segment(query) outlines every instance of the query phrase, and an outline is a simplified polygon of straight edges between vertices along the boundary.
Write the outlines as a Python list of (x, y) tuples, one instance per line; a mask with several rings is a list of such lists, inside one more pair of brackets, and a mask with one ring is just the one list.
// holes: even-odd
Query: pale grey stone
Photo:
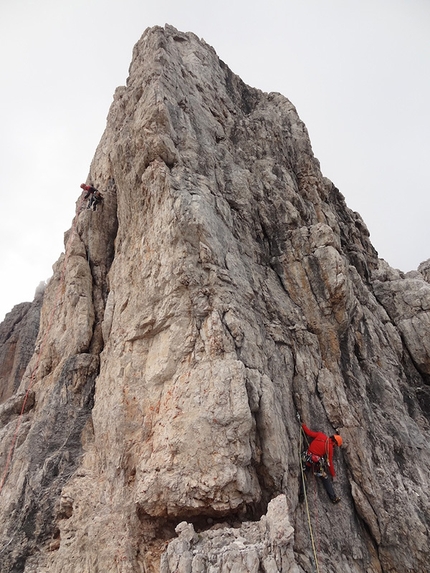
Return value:
[[(87, 210), (81, 199), (52, 278), (44, 293), (40, 321), (35, 308), (15, 312), (2, 325), (0, 464), (10, 458), (1, 492), (0, 529), (2, 573), (135, 573), (308, 572), (316, 570), (308, 522), (318, 538), (318, 558), (331, 573), (427, 572), (429, 557), (430, 301), (428, 260), (414, 273), (404, 274), (378, 259), (365, 224), (332, 183), (322, 175), (304, 125), (291, 102), (278, 93), (267, 94), (245, 85), (203, 40), (168, 26), (148, 29), (135, 46), (127, 86), (117, 89), (88, 178), (105, 196), (95, 212)], [(302, 442), (296, 411), (311, 428), (331, 434), (338, 429), (345, 445), (335, 453), (336, 491), (343, 500), (334, 507), (316, 480), (308, 476), (308, 508), (297, 500)], [(29, 401), (21, 417), (18, 411), (29, 388)]]

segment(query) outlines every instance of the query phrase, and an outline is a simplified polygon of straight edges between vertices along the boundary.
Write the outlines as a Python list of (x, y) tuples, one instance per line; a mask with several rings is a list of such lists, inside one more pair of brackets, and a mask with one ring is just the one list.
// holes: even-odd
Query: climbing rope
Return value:
[(17, 424), (8, 453), (5, 466), (0, 484), (0, 495), (6, 480), (14, 453), (16, 443), (29, 396), (36, 379), (36, 375), (47, 339), (53, 323), (55, 312), (59, 305), (59, 300), (62, 294), (61, 289), (65, 280), (65, 273), (66, 267), (69, 257), (72, 240), (76, 231), (77, 221), (84, 199), (82, 196), (76, 210), (72, 225), (71, 232), (66, 245), (65, 254), (60, 275), (60, 280), (57, 291), (54, 304), (52, 308), (47, 327), (41, 342), (35, 366), (30, 375), (30, 381), (24, 397)]
[(317, 551), (321, 559), (321, 550), (320, 539), (319, 530), (320, 532), (319, 523), (319, 513), (318, 492), (317, 481), (315, 478), (315, 472), (314, 475), (313, 483), (314, 497), (314, 505), (313, 503), (314, 511), (314, 527)]
[(309, 531), (312, 549), (317, 573), (320, 573), (319, 565), (316, 547), (313, 531), (310, 512), (306, 485), (305, 472), (302, 461), (303, 437), (303, 430), (302, 427), (300, 431), (299, 450), (299, 455), (301, 471), (301, 475), (303, 492), (306, 510)]

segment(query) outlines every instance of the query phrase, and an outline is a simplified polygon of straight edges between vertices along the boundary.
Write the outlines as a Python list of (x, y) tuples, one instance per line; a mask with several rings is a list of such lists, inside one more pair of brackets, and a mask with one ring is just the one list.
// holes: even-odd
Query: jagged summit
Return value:
[[(71, 229), (65, 234), (65, 251), (54, 267), (54, 275), (45, 292), (38, 338), (20, 386), (0, 408), (3, 479), (0, 527), (2, 573), (98, 571), (204, 573), (220, 571), (310, 572), (318, 561), (335, 573), (425, 572), (428, 564), (429, 468), (430, 287), (425, 268), (405, 276), (378, 259), (361, 216), (349, 210), (341, 193), (322, 175), (305, 127), (292, 104), (280, 94), (268, 94), (245, 85), (218, 57), (212, 48), (192, 34), (168, 26), (148, 29), (135, 46), (127, 85), (116, 90), (105, 130), (87, 177), (103, 194), (103, 202), (93, 213), (80, 198)], [(329, 433), (339, 430), (345, 445), (336, 455), (337, 490), (343, 501), (334, 507), (316, 481), (309, 481), (310, 516), (299, 501), (300, 433), (296, 411), (310, 427)], [(317, 550), (309, 534), (309, 524), (318, 537)]]

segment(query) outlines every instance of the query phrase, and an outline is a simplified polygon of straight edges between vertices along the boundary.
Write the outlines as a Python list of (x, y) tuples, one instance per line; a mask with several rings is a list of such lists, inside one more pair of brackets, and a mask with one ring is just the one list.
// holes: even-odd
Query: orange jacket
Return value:
[(310, 444), (308, 448), (308, 452), (317, 455), (321, 457), (326, 456), (329, 473), (330, 473), (333, 478), (336, 474), (333, 462), (333, 445), (331, 439), (327, 435), (322, 432), (315, 432), (311, 430), (302, 422), (302, 426), (304, 433), (310, 437), (314, 438)]

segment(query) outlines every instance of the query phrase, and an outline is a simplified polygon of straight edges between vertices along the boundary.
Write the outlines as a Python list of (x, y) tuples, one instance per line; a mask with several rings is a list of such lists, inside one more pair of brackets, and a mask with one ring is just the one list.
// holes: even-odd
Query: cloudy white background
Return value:
[(371, 239), (381, 258), (403, 271), (414, 269), (430, 256), (429, 206), (430, 104), (430, 0), (216, 0), (50, 0), (0, 0), (0, 273), (0, 321), (15, 304), (32, 300), (38, 284), (52, 275), (52, 266), (63, 250), (63, 234), (71, 226), (81, 182), (85, 181), (94, 152), (102, 134), (115, 87), (125, 84), (134, 44), (148, 26), (170, 24), (182, 31), (191, 31), (214, 47), (221, 59), (248, 84), (266, 91), (280, 92), (292, 101), (307, 126), (316, 157), (320, 160), (323, 173), (335, 183), (345, 197), (348, 206), (362, 215), (371, 233)]

